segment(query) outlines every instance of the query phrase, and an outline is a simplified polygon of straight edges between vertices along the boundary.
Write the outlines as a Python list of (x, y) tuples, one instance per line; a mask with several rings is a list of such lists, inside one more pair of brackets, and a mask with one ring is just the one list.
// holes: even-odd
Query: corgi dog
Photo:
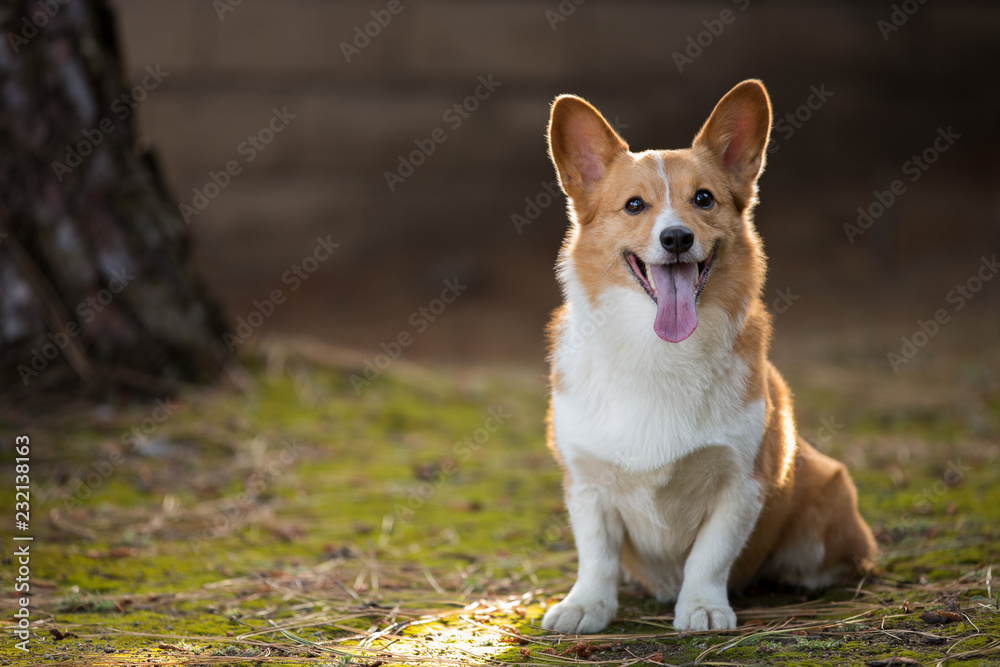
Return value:
[(688, 149), (633, 152), (594, 107), (579, 97), (563, 94), (553, 102), (548, 130), (549, 152), (568, 202), (570, 226), (559, 256), (557, 273), (565, 299), (550, 323), (551, 397), (548, 420), (548, 443), (563, 470), (566, 502), (578, 552), (578, 578), (567, 596), (544, 613), (544, 629), (572, 634), (600, 632), (615, 617), (620, 576), (638, 581), (661, 601), (675, 601), (674, 628), (692, 631), (733, 629), (738, 623), (727, 594), (759, 578), (816, 589), (866, 572), (877, 549), (871, 531), (857, 510), (855, 487), (844, 465), (821, 453), (797, 436), (790, 391), (767, 357), (772, 323), (761, 298), (765, 276), (765, 254), (751, 218), (771, 127), (771, 103), (762, 82), (747, 79), (720, 100)]

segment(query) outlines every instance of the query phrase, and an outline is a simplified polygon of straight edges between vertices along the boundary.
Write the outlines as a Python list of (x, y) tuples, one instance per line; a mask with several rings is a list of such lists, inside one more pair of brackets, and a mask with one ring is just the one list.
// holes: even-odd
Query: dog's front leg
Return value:
[(691, 631), (729, 629), (736, 628), (737, 619), (729, 603), (727, 587), (730, 571), (753, 530), (762, 507), (759, 484), (750, 477), (730, 483), (723, 491), (716, 506), (699, 531), (684, 567), (684, 578), (675, 608), (674, 628)]
[(578, 576), (576, 582), (565, 599), (548, 610), (541, 623), (544, 629), (571, 634), (595, 633), (606, 627), (617, 611), (617, 588), (620, 571), (621, 550), (624, 530), (623, 521), (618, 511), (609, 506), (598, 485), (575, 482), (567, 491), (567, 501), (578, 554)]

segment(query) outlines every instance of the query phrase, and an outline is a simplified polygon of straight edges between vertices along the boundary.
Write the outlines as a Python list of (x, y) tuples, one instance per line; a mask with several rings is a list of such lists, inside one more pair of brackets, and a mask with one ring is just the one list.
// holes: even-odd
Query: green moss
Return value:
[[(260, 655), (249, 637), (265, 638), (291, 659), (341, 660), (336, 651), (361, 651), (356, 636), (410, 621), (392, 648), (415, 655), (525, 663), (552, 660), (538, 653), (547, 646), (564, 653), (578, 642), (540, 632), (541, 598), (567, 592), (575, 575), (575, 554), (562, 499), (561, 474), (544, 446), (545, 389), (540, 377), (480, 370), (459, 381), (424, 369), (394, 367), (357, 396), (348, 379), (352, 369), (323, 367), (290, 357), (281, 367), (250, 362), (254, 385), (247, 393), (212, 390), (182, 395), (171, 418), (157, 426), (148, 449), (131, 450), (121, 437), (150, 416), (150, 406), (124, 406), (109, 420), (87, 414), (61, 415), (17, 429), (61, 448), (38, 447), (34, 515), (53, 519), (38, 523), (32, 562), (33, 604), (40, 615), (51, 614), (52, 626), (78, 635), (60, 640), (40, 633), (33, 640), (40, 650), (86, 657), (150, 655), (161, 642), (174, 646), (164, 651), (252, 662)], [(824, 387), (804, 387), (797, 396), (807, 420), (837, 414), (854, 434), (915, 437), (932, 444), (929, 456), (906, 467), (906, 486), (895, 486), (890, 466), (854, 469), (863, 513), (887, 538), (876, 578), (857, 602), (853, 587), (807, 595), (808, 601), (844, 605), (823, 617), (831, 623), (820, 633), (774, 635), (749, 625), (746, 641), (732, 645), (734, 634), (679, 636), (670, 625), (672, 609), (630, 589), (622, 592), (619, 616), (608, 632), (626, 638), (594, 652), (591, 662), (661, 658), (674, 665), (702, 660), (740, 664), (794, 665), (865, 662), (881, 656), (912, 653), (924, 663), (944, 659), (947, 646), (901, 644), (876, 628), (931, 631), (969, 652), (1000, 635), (1000, 615), (985, 596), (986, 572), (1000, 561), (1000, 485), (995, 485), (995, 468), (976, 459), (975, 441), (964, 437), (954, 412), (934, 418), (906, 412), (877, 416), (886, 410)], [(901, 608), (938, 608), (954, 593), (983, 634), (964, 623), (930, 627)], [(754, 611), (803, 603), (802, 591), (770, 590), (733, 598), (741, 619), (754, 618)], [(518, 614), (505, 607), (479, 617), (462, 605), (530, 592)], [(96, 464), (117, 453), (122, 460), (92, 488), (79, 486)], [(507, 644), (500, 627), (510, 627), (544, 644)], [(508, 415), (501, 427), (474, 441), (498, 406)], [(950, 460), (969, 462), (960, 479), (942, 484)], [(857, 603), (874, 613), (847, 621)], [(1, 568), (0, 585), (11, 586), (12, 569)], [(0, 657), (15, 662), (20, 656), (4, 645)], [(446, 614), (430, 623), (422, 616)]]

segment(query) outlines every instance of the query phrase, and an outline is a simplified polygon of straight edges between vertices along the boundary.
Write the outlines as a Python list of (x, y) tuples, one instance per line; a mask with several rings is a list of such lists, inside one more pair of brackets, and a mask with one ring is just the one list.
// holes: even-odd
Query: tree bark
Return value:
[(114, 18), (105, 0), (13, 0), (0, 10), (4, 41), (0, 52), (0, 391), (0, 405), (40, 391), (105, 394), (127, 388), (164, 392), (179, 381), (204, 381), (214, 376), (228, 357), (220, 339), (225, 330), (219, 310), (209, 298), (193, 266), (188, 231), (164, 183), (153, 154), (136, 151), (133, 127), (136, 109), (166, 76), (153, 64), (139, 86), (125, 87)]

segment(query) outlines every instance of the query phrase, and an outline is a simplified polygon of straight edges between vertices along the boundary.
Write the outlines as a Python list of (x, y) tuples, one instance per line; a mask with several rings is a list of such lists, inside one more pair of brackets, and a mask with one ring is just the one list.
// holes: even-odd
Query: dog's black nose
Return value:
[(679, 255), (687, 251), (693, 246), (694, 240), (694, 235), (692, 231), (685, 226), (675, 226), (664, 229), (660, 235), (660, 241), (662, 246), (667, 252)]

